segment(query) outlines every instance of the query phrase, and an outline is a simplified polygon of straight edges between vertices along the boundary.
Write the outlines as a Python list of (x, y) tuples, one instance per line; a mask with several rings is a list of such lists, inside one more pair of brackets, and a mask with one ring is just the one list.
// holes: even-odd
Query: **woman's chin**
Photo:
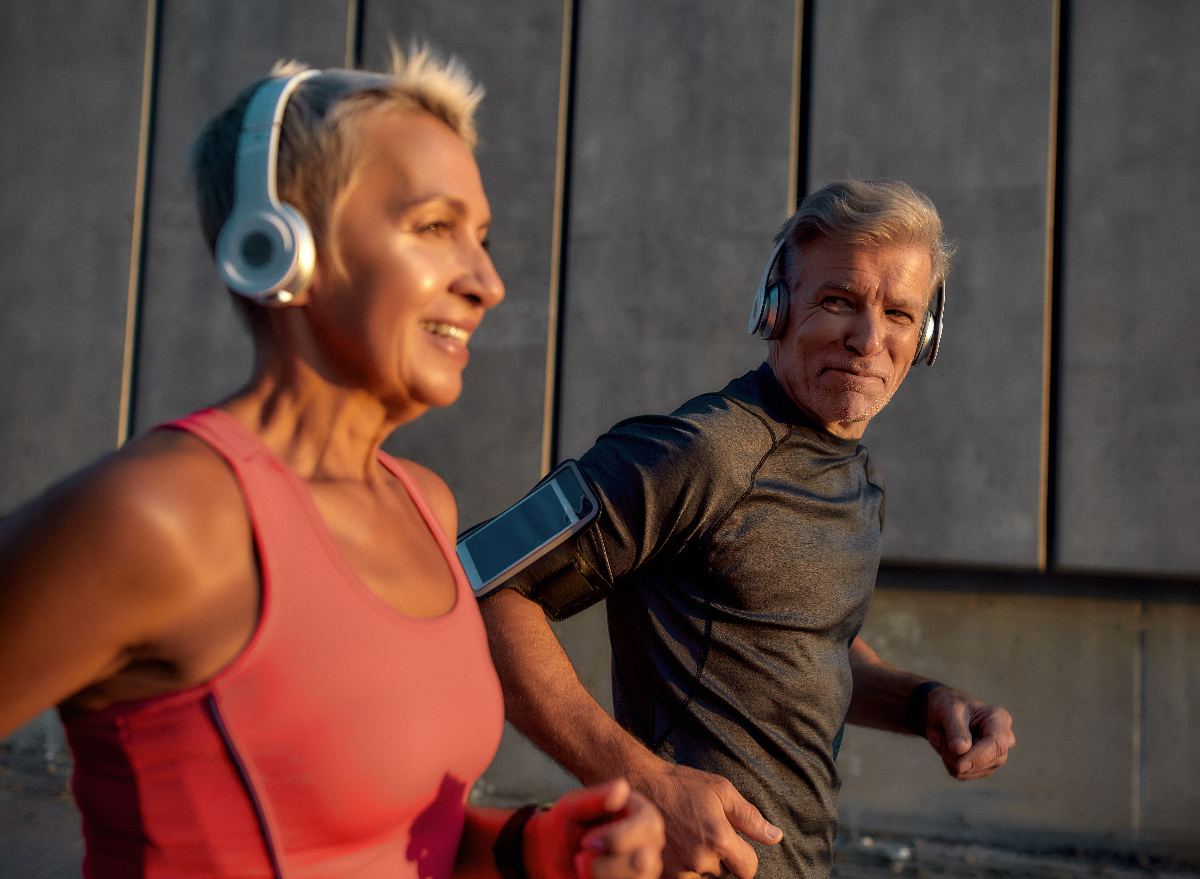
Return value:
[(414, 389), (413, 400), (427, 408), (445, 408), (456, 402), (461, 395), (463, 386), (460, 375), (454, 380), (449, 379), (433, 383)]

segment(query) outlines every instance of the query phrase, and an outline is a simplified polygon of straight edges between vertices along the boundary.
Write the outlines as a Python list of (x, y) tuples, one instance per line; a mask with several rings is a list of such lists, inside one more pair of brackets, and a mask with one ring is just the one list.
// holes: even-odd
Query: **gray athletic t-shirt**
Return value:
[(579, 462), (603, 503), (599, 527), (581, 549), (614, 586), (608, 605), (614, 697), (618, 721), (665, 758), (724, 776), (786, 834), (780, 846), (757, 846), (761, 877), (828, 877), (836, 821), (836, 747), (853, 688), (847, 650), (862, 625), (874, 586), (881, 550), (884, 483), (859, 443), (831, 436), (796, 407), (765, 364), (716, 393), (696, 397), (668, 416), (644, 416), (616, 424)]

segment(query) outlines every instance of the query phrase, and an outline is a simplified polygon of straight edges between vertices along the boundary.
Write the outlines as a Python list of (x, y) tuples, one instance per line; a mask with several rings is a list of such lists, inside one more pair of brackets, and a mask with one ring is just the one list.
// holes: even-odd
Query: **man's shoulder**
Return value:
[(741, 496), (762, 462), (787, 434), (787, 427), (772, 420), (757, 401), (755, 392), (745, 387), (748, 376), (744, 376), (719, 391), (697, 395), (668, 415), (645, 415), (623, 420), (605, 433), (579, 461), (585, 472), (599, 486), (618, 495), (632, 485), (655, 486), (655, 491), (670, 496), (680, 492), (703, 494), (716, 504), (718, 498)]
[(787, 433), (788, 427), (775, 410), (771, 384), (773, 380), (766, 365), (732, 380), (721, 390), (699, 395), (684, 403), (673, 414), (711, 425), (719, 429), (747, 431), (753, 433), (764, 432), (775, 439)]
[(763, 378), (760, 369), (734, 379), (721, 390), (700, 394), (686, 401), (668, 415), (645, 415), (627, 419), (615, 425), (612, 431), (619, 434), (657, 436), (679, 444), (679, 452), (734, 452), (753, 456), (755, 451), (771, 447), (786, 434), (788, 428), (773, 417), (764, 398)]

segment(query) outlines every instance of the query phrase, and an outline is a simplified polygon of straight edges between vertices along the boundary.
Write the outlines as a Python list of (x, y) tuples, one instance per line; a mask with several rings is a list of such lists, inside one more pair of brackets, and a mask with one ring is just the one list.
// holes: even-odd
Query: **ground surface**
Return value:
[[(1044, 879), (1200, 879), (1200, 870), (1169, 862), (1081, 852), (1035, 854), (969, 844), (860, 835), (857, 839), (839, 838), (833, 868), (833, 879), (1003, 879), (1008, 876)], [(9, 749), (0, 751), (0, 879), (79, 879), (82, 854), (78, 814), (69, 795), (69, 761), (57, 754), (47, 761), (45, 753)]]
[(6, 751), (0, 754), (0, 879), (79, 879), (83, 849), (79, 827), (79, 816), (69, 793), (70, 763), (61, 757), (47, 761), (42, 754)]
[(1030, 853), (970, 844), (914, 839), (880, 839), (865, 835), (856, 840), (839, 838), (832, 872), (835, 879), (932, 879), (939, 876), (954, 879), (1000, 879), (1004, 877), (1028, 877), (1034, 879), (1192, 879), (1200, 876), (1200, 869), (1146, 857), (1138, 858), (1091, 852)]

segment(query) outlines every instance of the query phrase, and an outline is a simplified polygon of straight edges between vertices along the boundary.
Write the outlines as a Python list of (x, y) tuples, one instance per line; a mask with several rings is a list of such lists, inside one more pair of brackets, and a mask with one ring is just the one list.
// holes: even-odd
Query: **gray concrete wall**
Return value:
[(1042, 540), (1041, 499), (1042, 486), (1043, 334), (1046, 293), (1046, 224), (1051, 133), (1053, 4), (1044, 0), (1018, 0), (1001, 4), (923, 0), (903, 4), (860, 0), (849, 3), (817, 3), (815, 15), (810, 189), (842, 176), (900, 178), (931, 195), (958, 250), (947, 286), (946, 335), (935, 368), (914, 367), (902, 391), (869, 429), (865, 440), (888, 483), (886, 554), (890, 559), (945, 564), (1038, 566)]
[[(0, 90), (0, 112), (7, 121), (0, 136), (0, 165), (4, 197), (0, 199), (0, 232), (4, 243), (0, 281), (0, 425), (0, 510), (7, 510), (116, 445), (136, 179), (146, 10), (144, 4), (58, 0), (26, 7), (6, 3), (0, 9), (0, 62), (5, 89)], [(95, 149), (78, 149), (81, 138)]]
[(581, 5), (579, 17), (565, 298), (561, 418), (557, 430), (563, 457), (576, 457), (616, 420), (643, 412), (668, 411), (690, 396), (718, 387), (762, 361), (763, 349), (744, 334), (750, 300), (774, 233), (787, 215), (792, 63), (792, 3), (780, 0), (741, 5), (709, 0), (648, 5), (633, 0)]
[[(277, 59), (293, 56), (317, 65), (342, 65), (359, 18), (363, 63), (378, 67), (390, 38), (424, 37), (461, 56), (487, 86), (478, 156), (496, 219), (491, 241), (509, 300), (485, 321), (456, 407), (426, 416), (387, 445), (442, 472), (468, 526), (511, 502), (540, 475), (544, 448), (578, 456), (611, 422), (642, 411), (661, 411), (756, 365), (765, 353), (744, 334), (750, 298), (772, 236), (793, 202), (793, 163), (809, 190), (841, 174), (899, 176), (928, 190), (960, 248), (949, 287), (948, 337), (934, 370), (917, 370), (865, 439), (888, 478), (887, 567), (866, 632), (886, 658), (967, 687), (1010, 706), (1021, 744), (994, 780), (960, 786), (918, 741), (852, 731), (842, 757), (846, 822), (970, 838), (1007, 837), (1182, 851), (1194, 845), (1199, 803), (1200, 267), (1189, 256), (1199, 218), (1200, 10), (1188, 1), (813, 0), (809, 77), (794, 91), (797, 4), (790, 2), (49, 2), (0, 12), (6, 119), (0, 136), (0, 215), (7, 244), (0, 278), (0, 511), (116, 445), (139, 179), (147, 194), (144, 261), (132, 260), (133, 289), (140, 293), (131, 402), (136, 431), (231, 392), (246, 379), (251, 351), (198, 234), (185, 172), (185, 153), (199, 123)], [(480, 793), (496, 802), (546, 797), (574, 783), (510, 731)], [(603, 613), (599, 608), (558, 629), (586, 682), (609, 699)], [(147, 12), (158, 21), (149, 166), (139, 178), (139, 125)], [(558, 418), (546, 425), (547, 351), (560, 350)], [(574, 72), (560, 118), (560, 73)], [(36, 726), (21, 741), (56, 745)], [(806, 89), (812, 112), (793, 126)]]
[(988, 780), (963, 784), (947, 776), (933, 750), (915, 738), (850, 727), (838, 761), (844, 780), (840, 806), (846, 826), (1004, 842), (1016, 840), (1044, 846), (1163, 851), (1200, 859), (1200, 795), (1195, 788), (1200, 752), (1190, 739), (1200, 720), (1196, 652), (1200, 629), (1200, 608), (1186, 592), (1101, 588), (1099, 582), (1055, 581), (1054, 594), (1012, 594), (1029, 586), (1030, 577), (946, 571), (932, 577), (907, 569), (885, 570), (862, 635), (891, 662), (959, 686), (1011, 709), (1019, 742), (1006, 767)]
[(1067, 112), (1062, 304), (1061, 502), (1058, 533), (1063, 567), (1195, 575), (1200, 568), (1195, 511), (1200, 508), (1200, 443), (1183, 440), (1200, 434), (1200, 299), (1196, 295), (1200, 275), (1192, 248), (1200, 213), (1200, 68), (1194, 42), (1200, 31), (1200, 6), (1189, 3), (1106, 2), (1081, 4), (1072, 18)]

